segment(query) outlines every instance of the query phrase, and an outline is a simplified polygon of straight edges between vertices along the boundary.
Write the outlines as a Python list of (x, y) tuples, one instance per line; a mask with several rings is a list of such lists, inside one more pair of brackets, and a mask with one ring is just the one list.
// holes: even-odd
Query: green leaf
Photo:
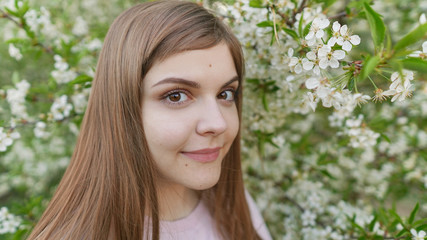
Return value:
[(259, 8), (264, 8), (265, 6), (263, 5), (263, 1), (261, 0), (250, 0), (249, 5), (250, 7)]
[(28, 39), (16, 38), (12, 38), (8, 40), (4, 43), (11, 44), (9, 43), (16, 44), (29, 44), (30, 42), (30, 40)]
[(264, 27), (262, 28), (267, 27), (273, 27), (274, 25), (275, 24), (271, 21), (264, 21), (259, 23), (258, 22), (257, 27)]
[(405, 225), (403, 221), (399, 215), (394, 211), (396, 210), (389, 210), (389, 212), (402, 226), (406, 226)]
[(311, 22), (305, 26), (303, 32), (302, 31), (303, 36), (306, 36), (309, 32), (310, 28), (312, 24), (312, 22)]
[(359, 76), (359, 81), (361, 81), (367, 78), (369, 75), (375, 68), (380, 62), (381, 60), (379, 56), (375, 56), (373, 57), (368, 57), (363, 65), (361, 72)]
[(350, 218), (351, 217), (347, 215), (347, 220), (350, 221), (350, 222), (353, 227), (353, 229), (358, 229), (361, 233), (365, 233), (365, 232), (364, 228), (360, 226), (360, 225), (356, 223), (355, 218), (356, 220), (356, 216), (354, 213), (353, 216)]
[(375, 224), (377, 220), (377, 216), (375, 214), (375, 217), (373, 219), (370, 223), (368, 228), (370, 232), (371, 231), (372, 232), (374, 228)]
[(301, 16), (299, 20), (298, 31), (299, 35), (302, 37), (304, 37), (302, 30), (303, 19), (304, 11), (302, 11), (301, 14)]
[(355, 78), (353, 77), (351, 78), (350, 78), (347, 85), (349, 90), (352, 91), (353, 91), (355, 84)]
[(403, 229), (395, 236), (398, 237), (399, 237), (406, 233), (407, 233), (409, 232), (405, 229)]
[(381, 18), (380, 14), (379, 14), (372, 9), (367, 3), (364, 3), (364, 11), (366, 15), (370, 28), (375, 47), (378, 48), (383, 42), (385, 35), (385, 27), (384, 23)]
[(12, 81), (15, 85), (16, 84), (21, 81), (19, 74), (17, 71), (14, 71), (12, 75)]
[(409, 57), (410, 58), (402, 59), (401, 61), (403, 68), (420, 72), (427, 73), (427, 61), (425, 61), (419, 58)]
[(427, 224), (422, 224), (424, 225), (421, 225), (417, 227), (416, 228), (417, 231), (424, 230), (424, 232), (427, 228)]
[(394, 47), (394, 49), (396, 52), (410, 45), (415, 43), (420, 40), (426, 35), (427, 31), (427, 23), (426, 23), (419, 26), (415, 29), (398, 41)]
[(319, 170), (322, 174), (326, 176), (330, 179), (337, 180), (337, 178), (332, 175), (326, 170)]
[(19, 13), (14, 11), (7, 7), (5, 7), (3, 8), (7, 11), (6, 12), (13, 16), (18, 17), (19, 17)]
[(419, 203), (417, 203), (411, 213), (409, 218), (408, 219), (408, 223), (411, 224), (412, 224), (415, 218), (417, 212), (419, 208)]
[(87, 75), (80, 75), (67, 84), (71, 85), (80, 84), (84, 84), (88, 82), (90, 82), (94, 79), (93, 78)]
[(325, 6), (323, 6), (325, 9), (332, 5), (337, 1), (335, 0), (315, 0), (315, 2), (320, 3), (321, 3)]
[(379, 135), (389, 143), (391, 143), (391, 141), (389, 137), (383, 133), (379, 133), (381, 134)]
[(416, 227), (418, 225), (427, 223), (427, 218), (422, 218), (424, 219), (420, 219), (416, 221), (411, 225)]
[(263, 90), (262, 95), (262, 103), (264, 108), (268, 113), (269, 111), (269, 110), (267, 98), (267, 95)]
[(295, 40), (298, 40), (298, 34), (294, 31), (292, 30), (287, 28), (283, 28), (284, 32), (285, 32), (289, 35)]

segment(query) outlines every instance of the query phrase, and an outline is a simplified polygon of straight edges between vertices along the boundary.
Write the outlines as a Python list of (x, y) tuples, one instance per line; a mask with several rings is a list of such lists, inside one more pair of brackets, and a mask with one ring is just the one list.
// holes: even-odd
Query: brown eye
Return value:
[(234, 98), (235, 92), (231, 90), (227, 90), (222, 92), (218, 95), (218, 98), (223, 100), (230, 101), (234, 101)]
[(169, 95), (168, 98), (170, 101), (174, 102), (178, 102), (181, 98), (180, 93), (173, 93)]
[(172, 92), (166, 96), (166, 100), (172, 103), (182, 103), (189, 99), (188, 98), (187, 94), (183, 92)]

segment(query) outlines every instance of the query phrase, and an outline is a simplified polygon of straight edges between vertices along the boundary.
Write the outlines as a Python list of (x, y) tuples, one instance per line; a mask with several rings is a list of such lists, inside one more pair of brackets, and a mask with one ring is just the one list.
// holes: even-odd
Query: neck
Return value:
[(160, 220), (164, 220), (169, 221), (177, 220), (185, 217), (189, 215), (196, 207), (199, 201), (200, 197), (198, 192), (194, 190), (185, 187), (181, 185), (175, 184), (168, 182), (159, 181), (158, 189), (157, 189), (159, 201), (159, 208)]

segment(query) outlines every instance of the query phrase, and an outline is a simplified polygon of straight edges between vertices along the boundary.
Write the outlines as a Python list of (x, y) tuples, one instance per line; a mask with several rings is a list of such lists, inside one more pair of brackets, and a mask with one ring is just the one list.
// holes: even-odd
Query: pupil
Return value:
[(178, 93), (174, 93), (170, 95), (169, 99), (174, 102), (176, 102), (180, 100), (180, 94)]

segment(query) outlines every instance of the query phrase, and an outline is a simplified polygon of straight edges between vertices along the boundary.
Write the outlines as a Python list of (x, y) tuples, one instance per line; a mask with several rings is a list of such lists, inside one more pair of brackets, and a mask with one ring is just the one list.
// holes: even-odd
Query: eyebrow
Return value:
[[(186, 85), (193, 88), (200, 89), (201, 87), (199, 83), (192, 81), (180, 78), (176, 78), (172, 77), (173, 78), (166, 78), (158, 82), (152, 86), (152, 88), (159, 85), (164, 84), (181, 84)], [(229, 85), (234, 82), (239, 80), (239, 76), (235, 76), (221, 86), (221, 88), (223, 88)]]

